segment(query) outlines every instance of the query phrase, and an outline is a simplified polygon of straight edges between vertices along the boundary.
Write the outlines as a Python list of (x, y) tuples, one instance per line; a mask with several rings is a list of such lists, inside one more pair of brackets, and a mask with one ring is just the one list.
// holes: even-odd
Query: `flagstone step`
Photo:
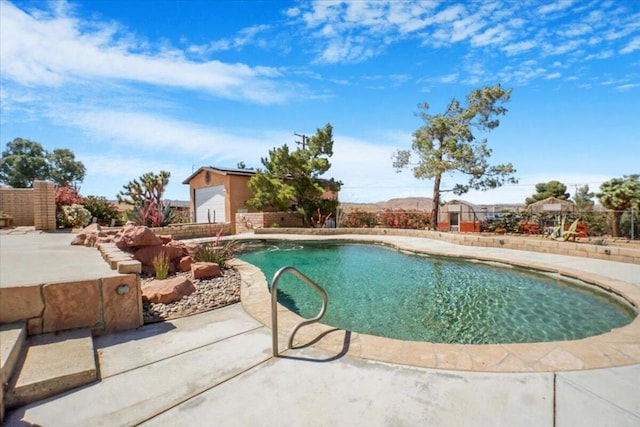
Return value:
[(4, 399), (6, 408), (11, 408), (38, 401), (89, 383), (94, 382), (97, 378), (97, 373), (93, 343), (91, 331), (87, 328), (32, 336), (28, 338), (26, 351), (21, 363), (16, 370), (5, 393)]

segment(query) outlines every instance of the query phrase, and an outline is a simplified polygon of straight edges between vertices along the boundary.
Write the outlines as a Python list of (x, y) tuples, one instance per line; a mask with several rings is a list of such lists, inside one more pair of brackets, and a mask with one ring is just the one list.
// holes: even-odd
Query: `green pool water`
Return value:
[[(260, 268), (270, 283), (276, 270), (286, 265), (294, 266), (324, 288), (328, 295), (328, 308), (322, 323), (351, 331), (405, 340), (450, 343), (476, 344), (541, 342), (579, 339), (603, 333), (630, 323), (636, 314), (633, 309), (600, 291), (527, 270), (445, 258), (408, 255), (393, 249), (375, 245), (331, 243), (289, 242), (266, 242), (237, 257)], [(278, 285), (278, 301), (303, 317), (315, 317), (321, 306), (321, 297), (293, 275), (285, 274)]]

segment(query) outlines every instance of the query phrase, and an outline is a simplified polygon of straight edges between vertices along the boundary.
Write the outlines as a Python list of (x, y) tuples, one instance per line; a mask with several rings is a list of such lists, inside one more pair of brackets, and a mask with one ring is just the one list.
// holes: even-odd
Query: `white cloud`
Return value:
[(614, 53), (613, 52), (612, 50), (606, 50), (604, 51), (595, 53), (587, 55), (584, 60), (601, 59), (606, 59), (612, 57)]
[(438, 23), (448, 23), (455, 20), (461, 16), (465, 11), (464, 7), (460, 5), (451, 6), (435, 15), (434, 20)]
[[(177, 157), (197, 157), (201, 159), (217, 158), (230, 159), (241, 158), (248, 153), (262, 153), (275, 145), (281, 145), (284, 135), (261, 134), (253, 131), (250, 136), (243, 136), (239, 133), (185, 121), (181, 121), (160, 115), (121, 111), (99, 110), (101, 111), (81, 111), (69, 112), (63, 120), (90, 135), (92, 140), (106, 142), (124, 148), (129, 147), (133, 150), (164, 150), (175, 153)], [(257, 159), (259, 154), (250, 155)]]
[(640, 88), (640, 84), (639, 83), (635, 83), (633, 84), (623, 84), (616, 87), (616, 90), (622, 92), (637, 88)]
[(623, 48), (620, 51), (621, 54), (628, 54), (638, 50), (640, 50), (640, 36), (636, 37), (635, 37)]
[(474, 46), (483, 46), (496, 44), (500, 44), (512, 37), (512, 33), (506, 29), (503, 25), (498, 25), (488, 29), (483, 32), (484, 33), (474, 35), (471, 39), (471, 44)]
[(440, 77), (438, 80), (440, 83), (446, 83), (444, 84), (452, 83), (456, 82), (458, 79), (458, 73), (455, 73)]
[(559, 34), (565, 37), (576, 37), (585, 35), (593, 31), (590, 25), (579, 23), (576, 24), (572, 24), (561, 30)]
[(106, 79), (137, 82), (161, 86), (204, 91), (216, 96), (259, 103), (276, 103), (285, 101), (294, 95), (293, 91), (276, 83), (274, 79), (280, 77), (280, 70), (268, 67), (254, 67), (244, 64), (227, 64), (219, 61), (195, 62), (186, 59), (183, 52), (172, 49), (161, 48), (156, 52), (141, 50), (142, 43), (132, 40), (130, 34), (122, 34), (119, 28), (112, 24), (91, 23), (95, 28), (70, 16), (60, 15), (45, 17), (38, 14), (29, 15), (8, 2), (4, 2), (0, 11), (2, 47), (0, 57), (3, 79), (29, 86), (57, 86), (80, 79), (87, 81)]
[(544, 5), (538, 8), (538, 13), (544, 15), (564, 10), (572, 6), (574, 2), (573, 0), (558, 0), (546, 5)]
[(328, 174), (343, 181), (344, 187), (340, 194), (340, 200), (347, 202), (374, 202), (387, 200), (395, 197), (428, 196), (429, 192), (429, 185), (424, 181), (415, 179), (411, 171), (407, 170), (397, 174), (392, 165), (392, 154), (399, 148), (409, 148), (411, 141), (411, 135), (396, 135), (387, 135), (392, 143), (376, 143), (346, 136), (335, 135), (334, 154), (331, 160), (332, 166)]
[(510, 56), (519, 54), (537, 47), (537, 42), (533, 40), (527, 40), (525, 41), (515, 42), (507, 45), (501, 48), (504, 51)]

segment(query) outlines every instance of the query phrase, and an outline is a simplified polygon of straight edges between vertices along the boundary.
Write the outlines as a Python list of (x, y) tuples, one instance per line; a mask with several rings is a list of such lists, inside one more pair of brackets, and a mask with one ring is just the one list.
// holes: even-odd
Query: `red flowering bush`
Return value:
[(56, 208), (60, 209), (64, 206), (70, 206), (74, 204), (84, 204), (84, 198), (78, 193), (76, 188), (68, 186), (62, 186), (56, 188), (55, 200)]
[(340, 227), (355, 228), (371, 228), (376, 226), (377, 222), (377, 217), (376, 213), (361, 211), (357, 209), (348, 213), (344, 214), (340, 222)]
[(388, 209), (379, 214), (379, 219), (381, 226), (391, 228), (414, 229), (423, 229), (429, 226), (431, 217), (430, 213), (421, 211), (409, 211), (402, 209), (390, 210)]
[(73, 224), (70, 224), (64, 209), (65, 206), (80, 205), (84, 204), (84, 198), (80, 195), (75, 187), (67, 186), (61, 186), (56, 188), (55, 198), (56, 210), (56, 220), (57, 226), (61, 227), (74, 226)]

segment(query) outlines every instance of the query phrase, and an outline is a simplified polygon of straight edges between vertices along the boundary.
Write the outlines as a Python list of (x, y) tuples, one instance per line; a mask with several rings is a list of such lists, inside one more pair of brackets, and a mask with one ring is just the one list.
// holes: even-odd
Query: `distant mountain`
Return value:
[(341, 203), (342, 209), (347, 212), (357, 209), (362, 211), (373, 212), (388, 209), (400, 209), (409, 210), (430, 211), (433, 206), (433, 199), (425, 197), (409, 197), (407, 198), (396, 198), (384, 201), (373, 203)]

